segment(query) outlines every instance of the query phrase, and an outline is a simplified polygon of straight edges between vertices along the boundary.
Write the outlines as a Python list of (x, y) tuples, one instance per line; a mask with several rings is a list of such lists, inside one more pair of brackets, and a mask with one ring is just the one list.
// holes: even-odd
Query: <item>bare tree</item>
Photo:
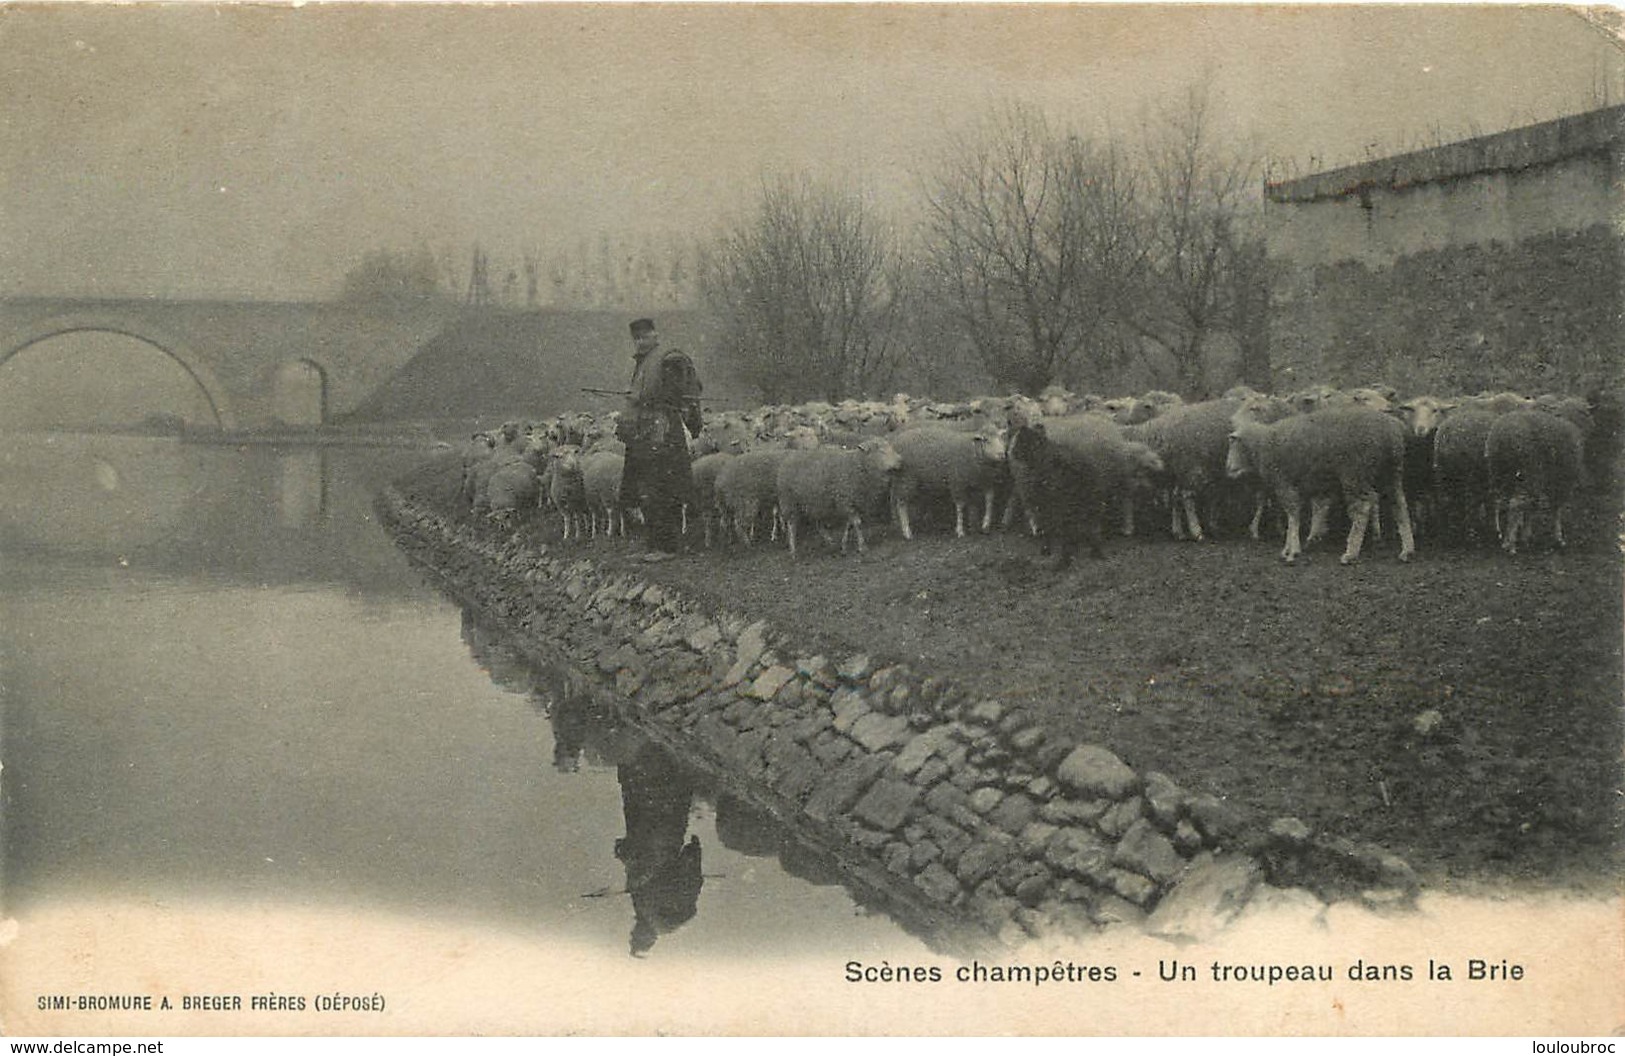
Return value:
[(1114, 145), (1054, 133), (1041, 112), (1016, 104), (994, 112), (970, 133), (952, 138), (941, 166), (927, 183), (929, 256), (936, 281), (995, 384), (1034, 394), (1052, 382), (1104, 370), (1108, 329), (1144, 261), (1136, 174)]
[(1148, 133), (1145, 150), (1149, 208), (1146, 235), (1151, 252), (1145, 294), (1125, 317), (1143, 335), (1165, 351), (1172, 366), (1175, 386), (1186, 396), (1204, 393), (1207, 344), (1216, 333), (1227, 332), (1242, 342), (1243, 373), (1268, 375), (1266, 350), (1257, 346), (1262, 339), (1261, 302), (1253, 286), (1263, 281), (1259, 224), (1260, 165), (1256, 159), (1227, 147), (1217, 139), (1208, 89), (1201, 85), (1190, 88), (1175, 106), (1163, 108)]
[(380, 249), (367, 252), (361, 261), (347, 271), (342, 282), (341, 299), (349, 302), (396, 303), (430, 301), (449, 297), (448, 291), (442, 284), (442, 263), (425, 244), (412, 251)]
[(857, 192), (801, 176), (765, 181), (754, 213), (726, 228), (700, 256), (701, 285), (705, 302), (719, 323), (719, 351), (744, 380), (758, 387), (769, 401), (780, 402), (817, 396), (833, 401), (875, 390), (888, 382), (898, 356), (897, 325), (907, 289), (893, 230)]

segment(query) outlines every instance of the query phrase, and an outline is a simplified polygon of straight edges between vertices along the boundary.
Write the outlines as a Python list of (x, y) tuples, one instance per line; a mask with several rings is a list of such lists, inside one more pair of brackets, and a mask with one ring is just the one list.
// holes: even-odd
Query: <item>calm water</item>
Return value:
[(570, 687), (567, 676), (528, 669), (505, 643), (427, 585), (370, 519), (371, 493), (423, 455), (413, 452), (223, 449), (157, 439), (69, 434), (0, 436), (0, 732), (5, 916), (73, 898), (337, 905), (508, 928), (541, 944), (556, 939), (665, 957), (774, 951), (845, 957), (922, 947), (887, 919), (857, 906), (826, 864), (788, 843), (770, 823), (713, 792)]

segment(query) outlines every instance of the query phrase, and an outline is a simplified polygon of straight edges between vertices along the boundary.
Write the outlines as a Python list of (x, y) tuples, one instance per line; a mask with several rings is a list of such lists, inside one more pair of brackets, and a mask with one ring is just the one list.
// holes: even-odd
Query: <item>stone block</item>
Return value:
[(998, 828), (1010, 834), (1020, 833), (1036, 816), (1036, 805), (1027, 797), (1018, 793), (1013, 793), (1003, 797), (1001, 801), (988, 816), (988, 820)]
[(871, 753), (904, 744), (910, 732), (906, 717), (881, 715), (877, 713), (871, 713), (858, 719), (847, 734)]
[(1134, 823), (1123, 835), (1117, 844), (1113, 854), (1113, 862), (1150, 878), (1160, 885), (1169, 882), (1182, 872), (1186, 864), (1169, 839), (1164, 835), (1147, 819), (1142, 818)]
[(814, 683), (831, 689), (838, 684), (837, 674), (829, 659), (821, 654), (810, 657), (798, 658), (796, 665), (798, 673)]
[(948, 783), (939, 783), (926, 793), (925, 804), (929, 811), (943, 818), (951, 818), (957, 810), (968, 808), (970, 800), (969, 794)]
[(933, 841), (929, 839), (920, 839), (912, 844), (911, 863), (915, 870), (920, 870), (934, 862), (940, 861), (943, 855), (942, 849)]
[(987, 727), (993, 727), (1004, 714), (1004, 705), (997, 700), (987, 699), (978, 702), (966, 710), (963, 717), (969, 722), (980, 724)]
[(937, 758), (931, 758), (926, 761), (913, 776), (914, 783), (923, 788), (935, 787), (940, 780), (949, 774), (949, 766), (944, 760)]
[(783, 666), (773, 666), (764, 671), (753, 683), (748, 691), (749, 695), (761, 701), (770, 701), (776, 696), (782, 687), (796, 677), (793, 669)]
[(1045, 898), (1053, 884), (1053, 878), (1047, 873), (1032, 873), (1018, 884), (1013, 893), (1018, 902), (1029, 908), (1038, 906)]
[(1103, 797), (1119, 800), (1139, 787), (1139, 777), (1110, 750), (1094, 745), (1080, 745), (1067, 755), (1057, 769), (1056, 778), (1062, 786), (1081, 797)]
[(1111, 887), (1114, 892), (1131, 903), (1143, 909), (1153, 900), (1158, 886), (1147, 878), (1136, 873), (1125, 870), (1114, 870), (1111, 875)]
[(1150, 817), (1160, 827), (1169, 832), (1176, 826), (1180, 819), (1185, 797), (1183, 792), (1173, 780), (1161, 772), (1151, 772), (1146, 775), (1143, 794)]
[(947, 742), (947, 728), (939, 726), (917, 734), (906, 740), (893, 763), (893, 768), (905, 776), (913, 776), (936, 751)]
[(1106, 874), (1111, 858), (1110, 848), (1094, 833), (1078, 828), (1065, 828), (1057, 831), (1048, 842), (1044, 852), (1044, 860), (1056, 868), (1084, 878), (1092, 878)]
[(984, 786), (973, 789), (969, 796), (969, 807), (979, 815), (986, 815), (996, 808), (1005, 797), (1004, 793), (996, 787)]
[(833, 725), (836, 730), (845, 733), (861, 718), (871, 713), (865, 698), (860, 691), (848, 687), (837, 691), (831, 698), (830, 705), (833, 717)]
[(968, 848), (959, 857), (956, 872), (959, 879), (965, 886), (974, 887), (995, 873), (1012, 856), (1013, 848), (1006, 843), (991, 841), (978, 841)]
[(1055, 834), (1060, 831), (1058, 826), (1047, 822), (1034, 820), (1024, 827), (1018, 835), (1017, 844), (1023, 854), (1033, 858), (1040, 857)]
[(886, 767), (886, 759), (873, 756), (861, 756), (840, 766), (811, 793), (803, 810), (817, 821), (827, 821), (838, 815), (847, 813)]
[(1233, 922), (1246, 907), (1262, 882), (1263, 876), (1260, 866), (1250, 856), (1203, 854), (1193, 861), (1180, 879), (1163, 897), (1146, 923), (1146, 931), (1161, 937), (1181, 941), (1209, 941)]
[(908, 816), (910, 810), (921, 796), (921, 790), (906, 782), (889, 778), (883, 778), (874, 782), (858, 801), (852, 811), (853, 815), (871, 827), (885, 831), (894, 831), (901, 827)]
[(855, 654), (846, 658), (841, 664), (837, 671), (838, 677), (846, 682), (857, 683), (866, 683), (873, 672), (873, 662), (868, 654)]
[(1040, 809), (1039, 815), (1044, 820), (1063, 826), (1087, 824), (1099, 818), (1112, 803), (1104, 800), (1075, 800), (1067, 798), (1056, 798), (1045, 803)]
[(943, 905), (949, 905), (957, 901), (964, 893), (964, 888), (954, 874), (939, 862), (932, 862), (925, 866), (914, 879), (915, 884), (931, 901)]
[(860, 750), (844, 737), (826, 731), (811, 742), (810, 749), (815, 758), (826, 767), (835, 767)]
[(1039, 746), (1045, 738), (1045, 732), (1038, 726), (1029, 726), (1013, 735), (1010, 740), (1010, 747), (1018, 753), (1026, 754)]
[(1202, 793), (1187, 796), (1184, 808), (1185, 815), (1208, 841), (1216, 843), (1228, 841), (1240, 836), (1247, 820), (1246, 811), (1211, 794)]
[(1143, 818), (1143, 800), (1136, 796), (1125, 800), (1108, 809), (1096, 821), (1097, 827), (1108, 836), (1117, 837), (1128, 831), (1130, 827)]

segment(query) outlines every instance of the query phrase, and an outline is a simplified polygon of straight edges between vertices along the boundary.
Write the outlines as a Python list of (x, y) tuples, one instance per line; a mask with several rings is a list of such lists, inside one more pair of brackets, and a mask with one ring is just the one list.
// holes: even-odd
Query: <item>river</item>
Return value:
[(373, 521), (370, 499), (379, 485), (426, 455), (407, 450), (215, 447), (130, 436), (35, 432), (0, 440), (0, 644), (3, 648), (4, 914), (22, 920), (76, 900), (153, 906), (184, 915), (186, 907), (281, 906), (367, 916), (370, 929), (479, 926), (533, 945), (658, 958), (750, 957), (766, 950), (835, 959), (925, 948), (885, 917), (859, 906), (826, 865), (785, 840), (773, 824), (715, 793), (569, 687), (567, 676), (529, 669), (503, 641), (426, 583)]

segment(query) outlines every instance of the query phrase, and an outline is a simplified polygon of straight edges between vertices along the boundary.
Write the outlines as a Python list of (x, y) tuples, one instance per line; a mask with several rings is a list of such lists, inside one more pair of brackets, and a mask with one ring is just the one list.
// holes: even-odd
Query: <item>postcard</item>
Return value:
[(1602, 7), (1129, 4), (10, 4), (0, 9), (0, 1030), (12, 1038), (701, 1036), (1522, 1036), (1550, 1046), (1625, 1028), (1621, 842), (1622, 171), (1625, 95), (1620, 12)]

